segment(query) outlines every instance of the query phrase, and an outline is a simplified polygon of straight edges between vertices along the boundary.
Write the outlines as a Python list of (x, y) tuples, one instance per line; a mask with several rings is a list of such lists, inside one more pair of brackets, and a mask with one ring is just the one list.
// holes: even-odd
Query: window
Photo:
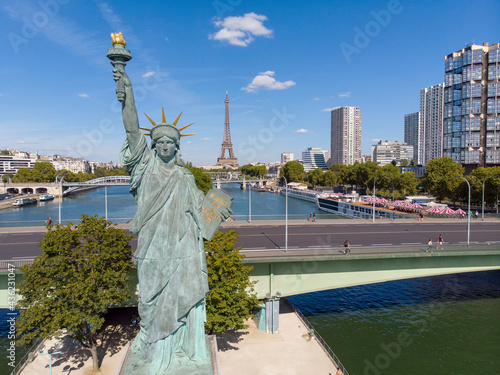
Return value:
[(487, 131), (500, 130), (500, 117), (488, 117), (487, 120)]

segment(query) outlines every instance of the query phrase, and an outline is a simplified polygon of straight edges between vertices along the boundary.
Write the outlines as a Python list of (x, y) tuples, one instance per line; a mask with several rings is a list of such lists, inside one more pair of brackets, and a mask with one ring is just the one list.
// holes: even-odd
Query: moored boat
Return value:
[(52, 195), (40, 195), (39, 198), (40, 201), (49, 201), (54, 199), (54, 196)]
[(18, 198), (20, 199), (16, 199), (13, 203), (13, 206), (20, 207), (28, 205), (36, 204), (37, 203), (37, 199), (35, 198)]

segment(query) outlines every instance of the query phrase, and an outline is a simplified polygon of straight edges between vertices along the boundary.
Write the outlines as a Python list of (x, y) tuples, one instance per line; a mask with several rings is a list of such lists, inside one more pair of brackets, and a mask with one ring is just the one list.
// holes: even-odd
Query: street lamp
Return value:
[(56, 183), (58, 182), (58, 178), (60, 177), (59, 184), (59, 216), (58, 223), (61, 224), (61, 204), (63, 196), (62, 187), (62, 185), (65, 175), (57, 175), (56, 178)]
[(248, 184), (249, 192), (249, 218), (248, 222), (251, 223), (251, 194), (252, 186), (250, 182), (250, 180)]
[(376, 182), (376, 178), (380, 175), (376, 175), (374, 178), (373, 191), (373, 202), (372, 200), (373, 208), (373, 217), (372, 221), (375, 222), (375, 196)]
[(288, 190), (287, 185), (288, 187), (287, 179), (284, 177), (286, 176), (282, 176), (285, 181), (285, 195), (286, 199), (285, 206), (285, 252), (287, 251), (288, 247)]
[(468, 227), (467, 238), (467, 243), (469, 246), (470, 240), (470, 218), (471, 214), (470, 209), (470, 203), (471, 189), (469, 181), (465, 178), (457, 175), (457, 176), (454, 177), (458, 177), (466, 181), (468, 186), (468, 211), (467, 215), (468, 219), (467, 229)]
[(484, 199), (485, 183), (487, 179), (494, 177), (498, 177), (495, 175), (494, 175), (486, 177), (483, 181), (482, 192), (482, 221), (484, 221)]
[(44, 346), (39, 349), (39, 354), (40, 356), (49, 355), (49, 375), (52, 375), (52, 356), (57, 354), (61, 354), (62, 352), (58, 349), (61, 349), (62, 346), (61, 343), (57, 343), (55, 347), (57, 351), (50, 351), (52, 352), (47, 351), (47, 353), (42, 353), (45, 348)]

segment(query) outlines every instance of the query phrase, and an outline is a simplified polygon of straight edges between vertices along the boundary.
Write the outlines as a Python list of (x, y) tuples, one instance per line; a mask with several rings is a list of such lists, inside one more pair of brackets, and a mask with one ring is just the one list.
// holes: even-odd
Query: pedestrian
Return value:
[(395, 222), (396, 219), (396, 215), (394, 211), (393, 213), (393, 219)]
[(423, 214), (421, 211), (419, 214), (419, 221), (423, 221)]
[(432, 243), (432, 238), (430, 238), (428, 242), (428, 249), (427, 247), (426, 252), (429, 252), (430, 249), (431, 253), (433, 252), (432, 249), (433, 241)]
[(444, 242), (444, 240), (441, 234), (440, 234), (438, 238), (438, 246), (435, 248), (438, 249), (442, 248), (442, 246)]
[(52, 221), (51, 217), (49, 217), (46, 222), (46, 225), (51, 226), (52, 225)]
[(313, 213), (312, 220), (314, 223), (316, 220), (315, 213)]
[(475, 212), (475, 218), (478, 219), (478, 216), (479, 214), (477, 210)]
[(309, 221), (312, 221), (312, 212), (311, 212), (309, 217)]
[(345, 251), (344, 249), (344, 254), (347, 255), (350, 253), (350, 247), (349, 240), (346, 240), (344, 243)]
[(337, 368), (336, 375), (344, 375), (343, 371), (337, 366)]
[(133, 314), (132, 317), (132, 326), (135, 327), (137, 323), (137, 318), (135, 314)]

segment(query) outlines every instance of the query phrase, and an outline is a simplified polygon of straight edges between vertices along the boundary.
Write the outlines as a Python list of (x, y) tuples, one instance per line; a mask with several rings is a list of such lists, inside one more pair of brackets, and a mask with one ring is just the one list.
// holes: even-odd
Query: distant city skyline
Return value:
[[(191, 129), (197, 135), (183, 140), (181, 147), (183, 159), (197, 165), (215, 165), (220, 154), (224, 131), (224, 99), (227, 90), (231, 99), (231, 138), (239, 164), (279, 161), (283, 151), (298, 155), (309, 146), (330, 150), (330, 110), (340, 106), (356, 106), (363, 115), (362, 154), (369, 154), (372, 145), (380, 140), (399, 141), (404, 140), (404, 114), (418, 112), (420, 90), (444, 82), (444, 56), (471, 43), (498, 43), (500, 3), (493, 1), (359, 1), (355, 4), (339, 0), (330, 2), (276, 1), (199, 1), (171, 3), (158, 1), (132, 2), (82, 2), (18, 0), (3, 3), (0, 14), (0, 47), (4, 53), (0, 70), (0, 124), (1, 128), (0, 149), (12, 148), (49, 155), (56, 154), (117, 163), (120, 148), (125, 138), (120, 107), (115, 97), (115, 85), (106, 52), (111, 45), (110, 33), (122, 31), (133, 58), (125, 67), (134, 85), (140, 126), (148, 125), (144, 113), (159, 121), (162, 106), (170, 123), (182, 111), (180, 126), (195, 122)], [(468, 22), (443, 22), (443, 14), (448, 19)]]

